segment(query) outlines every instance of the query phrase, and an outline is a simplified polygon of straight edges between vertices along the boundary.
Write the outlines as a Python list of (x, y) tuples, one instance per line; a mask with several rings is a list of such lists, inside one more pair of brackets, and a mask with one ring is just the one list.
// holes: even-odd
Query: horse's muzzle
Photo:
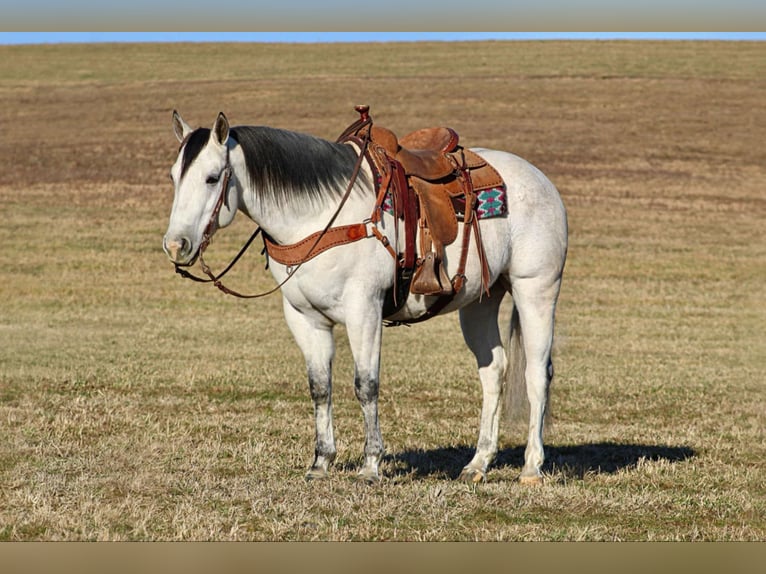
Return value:
[(177, 265), (185, 266), (193, 264), (196, 258), (193, 252), (191, 241), (183, 237), (170, 239), (166, 236), (163, 240), (163, 249), (171, 261)]

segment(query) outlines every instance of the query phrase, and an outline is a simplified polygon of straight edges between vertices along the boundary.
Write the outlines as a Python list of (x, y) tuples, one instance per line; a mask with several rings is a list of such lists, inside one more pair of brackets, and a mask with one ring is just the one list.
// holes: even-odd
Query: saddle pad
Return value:
[(476, 207), (478, 219), (485, 219), (503, 216), (508, 213), (507, 202), (507, 194), (504, 186), (490, 189), (482, 190), (477, 193), (477, 202)]
[[(476, 214), (478, 219), (486, 219), (505, 216), (508, 212), (507, 203), (507, 194), (504, 186), (483, 190), (477, 192), (476, 209)], [(389, 192), (385, 197), (382, 206), (384, 210), (391, 215), (393, 215), (393, 204)], [(459, 215), (463, 215), (464, 205), (464, 201), (458, 204), (463, 208), (456, 210)]]

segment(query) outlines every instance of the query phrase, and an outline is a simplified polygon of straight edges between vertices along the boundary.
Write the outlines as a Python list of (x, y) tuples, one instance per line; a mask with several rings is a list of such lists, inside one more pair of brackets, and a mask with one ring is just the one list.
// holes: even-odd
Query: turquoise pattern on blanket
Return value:
[[(503, 216), (507, 214), (507, 195), (504, 187), (491, 188), (493, 189), (482, 190), (477, 193), (476, 211), (478, 219), (486, 219)], [(383, 210), (390, 214), (393, 214), (393, 207), (390, 193), (386, 193), (382, 206)]]
[(485, 219), (502, 216), (507, 214), (507, 195), (504, 188), (493, 188), (478, 192), (477, 197), (477, 215), (479, 219)]

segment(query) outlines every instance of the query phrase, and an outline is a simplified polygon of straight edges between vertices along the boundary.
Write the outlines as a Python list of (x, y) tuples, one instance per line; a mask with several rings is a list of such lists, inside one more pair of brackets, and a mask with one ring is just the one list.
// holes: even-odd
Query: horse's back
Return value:
[(510, 245), (512, 274), (517, 275), (537, 274), (544, 269), (561, 272), (566, 255), (568, 239), (567, 217), (564, 205), (557, 188), (543, 172), (527, 160), (508, 152), (481, 148), (472, 149), (489, 162), (502, 176), (506, 187), (508, 215), (505, 221), (505, 225)]
[(533, 164), (523, 158), (509, 152), (480, 148), (471, 149), (479, 154), (491, 164), (502, 176), (508, 192), (508, 206), (510, 215), (523, 214), (529, 217), (551, 217), (556, 219), (550, 223), (561, 223), (566, 217), (564, 206), (557, 188), (545, 174)]

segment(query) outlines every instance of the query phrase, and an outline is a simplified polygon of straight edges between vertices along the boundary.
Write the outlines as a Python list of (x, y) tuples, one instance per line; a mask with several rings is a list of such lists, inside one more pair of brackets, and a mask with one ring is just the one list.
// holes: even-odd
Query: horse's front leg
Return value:
[(330, 465), (336, 457), (336, 448), (333, 428), (332, 405), (332, 362), (334, 354), (334, 341), (331, 323), (322, 318), (310, 317), (296, 309), (285, 299), (283, 303), (285, 320), (305, 358), (310, 392), (314, 407), (316, 441), (314, 461), (306, 476), (307, 480), (326, 478)]
[(379, 473), (379, 465), (384, 453), (384, 446), (378, 419), (379, 376), (382, 333), (382, 320), (379, 307), (371, 306), (368, 299), (359, 298), (347, 307), (346, 324), (349, 341), (355, 364), (354, 382), (356, 395), (362, 410), (365, 430), (364, 463), (358, 474), (359, 479), (371, 483), (376, 483), (380, 480)]

